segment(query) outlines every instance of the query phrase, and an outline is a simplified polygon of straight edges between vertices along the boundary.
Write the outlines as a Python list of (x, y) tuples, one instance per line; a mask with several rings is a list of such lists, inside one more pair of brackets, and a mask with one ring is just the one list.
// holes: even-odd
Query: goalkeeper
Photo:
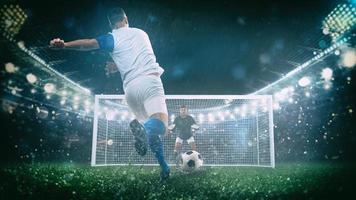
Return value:
[(192, 129), (194, 130), (199, 129), (199, 127), (196, 123), (192, 116), (191, 117), (188, 113), (188, 108), (186, 105), (182, 105), (181, 107), (180, 105), (180, 116), (176, 117), (172, 125), (171, 124), (168, 128), (171, 134), (173, 132), (177, 133), (176, 141), (175, 142), (174, 153), (178, 162), (180, 153), (179, 152), (181, 149), (183, 141), (186, 140), (187, 142), (190, 146), (192, 150), (196, 151), (197, 148), (196, 145), (193, 134)]

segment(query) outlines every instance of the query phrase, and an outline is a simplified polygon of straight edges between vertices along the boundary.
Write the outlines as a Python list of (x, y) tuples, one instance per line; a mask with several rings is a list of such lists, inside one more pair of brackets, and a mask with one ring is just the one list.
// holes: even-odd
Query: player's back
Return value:
[(125, 27), (113, 30), (112, 34), (114, 38), (114, 47), (113, 51), (111, 55), (119, 70), (125, 87), (127, 83), (139, 76), (155, 73), (159, 74), (159, 75), (163, 73), (163, 70), (156, 61), (156, 58), (153, 51), (148, 35), (143, 31), (136, 28)]

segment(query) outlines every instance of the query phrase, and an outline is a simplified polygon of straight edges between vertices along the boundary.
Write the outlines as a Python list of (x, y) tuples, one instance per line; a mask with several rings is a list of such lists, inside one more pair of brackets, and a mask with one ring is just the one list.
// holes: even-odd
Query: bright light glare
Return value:
[(47, 93), (54, 93), (55, 91), (55, 85), (51, 83), (46, 83), (44, 87), (44, 91)]
[(201, 124), (204, 120), (204, 115), (200, 113), (198, 116), (199, 121)]
[(62, 96), (65, 96), (69, 93), (65, 90), (63, 90), (61, 93)]
[(88, 99), (84, 101), (85, 106), (90, 106), (91, 104), (90, 99), (89, 101)]
[(321, 73), (321, 77), (326, 81), (328, 81), (332, 79), (333, 74), (333, 70), (329, 68), (324, 68)]
[(341, 61), (342, 65), (348, 68), (351, 68), (355, 66), (356, 64), (356, 53), (355, 49), (350, 49), (346, 51), (342, 54), (341, 59)]
[(26, 78), (29, 83), (34, 84), (36, 81), (37, 83), (37, 78), (34, 74), (30, 73), (26, 75)]
[(212, 115), (214, 114), (209, 113), (208, 116), (208, 121), (210, 122), (214, 122), (215, 120), (214, 116)]
[(116, 115), (116, 112), (111, 110), (108, 110), (106, 113), (106, 119), (110, 121), (114, 119)]
[(275, 110), (279, 110), (281, 108), (279, 103), (277, 102), (276, 101), (273, 105), (273, 109)]
[(302, 77), (298, 82), (298, 83), (301, 87), (305, 87), (309, 85), (311, 82), (309, 77)]
[(10, 73), (14, 73), (18, 70), (17, 69), (13, 63), (7, 63), (6, 62), (5, 67), (6, 72)]
[(74, 96), (74, 101), (79, 101), (80, 99), (80, 97), (78, 96)]

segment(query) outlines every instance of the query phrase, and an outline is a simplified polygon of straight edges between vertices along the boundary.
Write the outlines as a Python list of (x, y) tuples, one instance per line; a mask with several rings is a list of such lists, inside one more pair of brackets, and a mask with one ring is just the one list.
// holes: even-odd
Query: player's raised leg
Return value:
[(135, 141), (134, 145), (136, 150), (138, 154), (142, 156), (146, 155), (147, 149), (147, 145), (148, 139), (147, 141), (146, 131), (143, 125), (141, 125), (139, 121), (136, 119), (134, 119), (134, 120), (130, 122), (130, 128), (133, 135), (135, 139)]

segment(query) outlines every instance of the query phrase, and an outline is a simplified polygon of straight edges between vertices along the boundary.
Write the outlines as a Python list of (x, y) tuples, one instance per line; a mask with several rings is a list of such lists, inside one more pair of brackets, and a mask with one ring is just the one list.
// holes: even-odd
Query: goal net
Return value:
[[(274, 152), (273, 120), (272, 97), (267, 95), (235, 95), (231, 96), (219, 95), (166, 95), (166, 100), (169, 116), (169, 125), (173, 122), (175, 117), (179, 116), (179, 109), (182, 104), (188, 106), (188, 114), (191, 115), (199, 126), (198, 130), (193, 131), (194, 138), (197, 146), (197, 150), (203, 157), (205, 166), (252, 166), (275, 167)], [(139, 156), (136, 152), (134, 146), (134, 138), (129, 128), (129, 122), (136, 118), (130, 111), (125, 100), (124, 95), (95, 95), (95, 101), (91, 166), (96, 166), (119, 165), (157, 165), (157, 162), (152, 152), (148, 151), (144, 157)], [(173, 132), (171, 137), (161, 137), (164, 145), (165, 158), (170, 165), (175, 164), (174, 147), (177, 135)], [(184, 140), (181, 152), (190, 151), (190, 146)]]

